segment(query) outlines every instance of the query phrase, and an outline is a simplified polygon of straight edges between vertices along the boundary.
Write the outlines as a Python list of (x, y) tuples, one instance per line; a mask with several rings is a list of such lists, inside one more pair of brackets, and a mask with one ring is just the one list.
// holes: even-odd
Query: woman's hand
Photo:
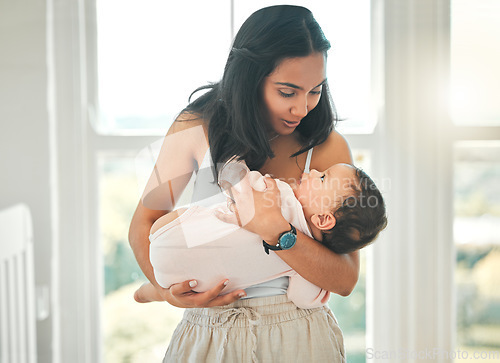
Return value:
[(259, 191), (252, 188), (248, 177), (246, 177), (238, 184), (240, 190), (234, 187), (229, 190), (231, 198), (234, 202), (229, 201), (228, 207), (233, 213), (224, 213), (216, 210), (216, 216), (221, 220), (225, 222), (239, 225), (249, 231), (260, 235), (263, 240), (270, 241), (276, 241), (281, 233), (289, 228), (289, 224), (282, 215), (280, 203), (281, 201), (280, 192), (274, 179), (267, 176), (263, 178), (266, 185), (265, 191)]
[(164, 300), (177, 307), (184, 308), (196, 308), (220, 306), (228, 305), (247, 295), (244, 290), (240, 289), (224, 295), (220, 295), (222, 291), (226, 286), (228, 280), (224, 280), (208, 291), (199, 293), (192, 290), (197, 284), (196, 280), (188, 280), (181, 283), (175, 284), (168, 288), (158, 288), (160, 294)]

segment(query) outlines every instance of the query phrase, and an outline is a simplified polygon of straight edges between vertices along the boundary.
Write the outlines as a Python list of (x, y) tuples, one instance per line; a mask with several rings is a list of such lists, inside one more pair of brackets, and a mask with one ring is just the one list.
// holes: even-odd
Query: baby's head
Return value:
[(335, 164), (322, 173), (313, 169), (308, 173), (303, 174), (300, 181), (294, 188), (294, 192), (303, 208), (305, 216), (315, 239), (320, 240), (327, 247), (337, 253), (344, 254), (360, 249), (374, 241), (381, 230), (385, 228), (387, 224), (385, 205), (381, 194), (372, 179), (362, 170), (347, 164)]

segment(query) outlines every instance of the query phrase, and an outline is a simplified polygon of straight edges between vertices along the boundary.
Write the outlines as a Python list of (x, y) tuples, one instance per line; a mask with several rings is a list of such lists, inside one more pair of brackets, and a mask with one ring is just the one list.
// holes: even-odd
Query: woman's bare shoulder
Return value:
[(201, 126), (205, 131), (207, 127), (207, 122), (202, 116), (197, 113), (188, 111), (182, 111), (177, 117), (169, 129), (168, 134), (170, 134), (195, 128)]
[(345, 137), (336, 131), (334, 129), (323, 143), (315, 147), (312, 160), (312, 167), (318, 170), (324, 170), (332, 165), (340, 163), (346, 163), (351, 164), (353, 163), (351, 151), (348, 143)]
[(192, 151), (188, 153), (199, 162), (201, 157), (202, 159), (208, 148), (208, 124), (204, 118), (198, 114), (192, 112), (184, 111), (183, 110), (172, 124), (167, 133), (166, 139), (173, 141), (172, 144), (176, 146), (176, 153), (181, 150), (182, 150), (186, 153), (188, 149)]

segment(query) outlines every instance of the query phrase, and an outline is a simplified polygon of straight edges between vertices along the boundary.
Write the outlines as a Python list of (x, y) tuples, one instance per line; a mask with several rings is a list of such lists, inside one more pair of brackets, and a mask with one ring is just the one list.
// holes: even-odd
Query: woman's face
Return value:
[(314, 53), (306, 57), (288, 58), (284, 59), (275, 69), (270, 75), (265, 78), (263, 86), (263, 93), (264, 105), (266, 106), (268, 118), (272, 130), (278, 134), (283, 135), (291, 134), (300, 123), (303, 118), (317, 105), (320, 99), (322, 90), (322, 86), (326, 81), (325, 55), (322, 53)]

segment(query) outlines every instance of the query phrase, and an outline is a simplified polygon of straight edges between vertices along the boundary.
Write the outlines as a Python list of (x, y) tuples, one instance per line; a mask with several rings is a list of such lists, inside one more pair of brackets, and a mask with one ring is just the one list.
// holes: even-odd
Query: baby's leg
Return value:
[(134, 298), (137, 302), (142, 303), (144, 303), (156, 301), (164, 301), (164, 300), (158, 292), (156, 288), (150, 283), (145, 283), (137, 290), (136, 290), (134, 294)]
[(177, 210), (176, 210), (166, 214), (155, 221), (151, 228), (150, 233), (151, 234), (153, 234), (162, 227), (173, 221), (183, 214), (187, 209), (188, 208), (182, 208)]

